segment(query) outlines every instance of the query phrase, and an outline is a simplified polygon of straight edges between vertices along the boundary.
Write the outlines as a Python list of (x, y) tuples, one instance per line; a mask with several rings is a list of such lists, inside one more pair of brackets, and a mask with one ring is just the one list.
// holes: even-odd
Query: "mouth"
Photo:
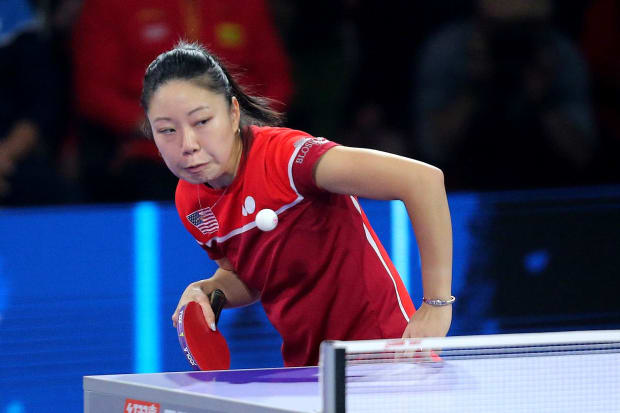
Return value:
[(199, 163), (201, 164), (196, 164), (186, 167), (183, 168), (183, 169), (191, 174), (194, 174), (199, 172), (209, 163)]

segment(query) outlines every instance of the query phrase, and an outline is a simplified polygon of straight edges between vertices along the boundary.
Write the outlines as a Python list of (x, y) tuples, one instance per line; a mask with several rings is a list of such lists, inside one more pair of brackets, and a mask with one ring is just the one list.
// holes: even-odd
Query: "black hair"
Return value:
[[(187, 80), (198, 84), (217, 94), (224, 95), (230, 106), (232, 97), (236, 97), (240, 107), (240, 126), (244, 149), (248, 149), (248, 143), (251, 136), (247, 128), (251, 125), (264, 125), (275, 126), (282, 123), (283, 115), (270, 107), (271, 99), (247, 94), (227, 69), (213, 53), (200, 44), (180, 41), (174, 48), (159, 55), (146, 69), (141, 97), (141, 105), (147, 112), (153, 95), (161, 86), (172, 80)], [(152, 131), (147, 118), (144, 128), (146, 135), (152, 138)]]

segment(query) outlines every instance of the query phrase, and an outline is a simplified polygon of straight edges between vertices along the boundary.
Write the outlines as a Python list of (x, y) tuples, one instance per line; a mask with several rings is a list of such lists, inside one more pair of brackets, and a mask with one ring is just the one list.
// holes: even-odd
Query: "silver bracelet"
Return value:
[(423, 298), (423, 302), (432, 306), (439, 306), (437, 307), (450, 305), (454, 303), (456, 299), (454, 296), (449, 296), (451, 297), (447, 300), (437, 299), (431, 299)]

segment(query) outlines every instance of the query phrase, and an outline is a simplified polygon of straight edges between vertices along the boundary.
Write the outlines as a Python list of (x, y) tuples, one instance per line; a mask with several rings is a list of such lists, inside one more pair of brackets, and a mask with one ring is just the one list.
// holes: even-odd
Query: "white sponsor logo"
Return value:
[(297, 155), (295, 159), (295, 163), (302, 164), (306, 156), (310, 150), (314, 145), (322, 145), (328, 141), (324, 138), (318, 137), (320, 138), (308, 138), (301, 148), (299, 150)]
[(242, 215), (245, 216), (253, 214), (255, 211), (256, 206), (255, 199), (251, 196), (247, 196), (245, 199), (244, 204), (242, 207)]
[(188, 347), (184, 347), (183, 350), (184, 353), (189, 363), (193, 366), (197, 366), (197, 362), (194, 359)]

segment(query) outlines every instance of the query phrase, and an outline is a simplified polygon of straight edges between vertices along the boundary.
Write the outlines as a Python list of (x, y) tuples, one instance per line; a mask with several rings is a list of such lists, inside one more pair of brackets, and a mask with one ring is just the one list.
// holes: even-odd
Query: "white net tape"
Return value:
[[(416, 340), (379, 340), (348, 342), (326, 342), (322, 351), (322, 362), (325, 352), (344, 348), (345, 365), (344, 376), (341, 380), (326, 379), (329, 385), (344, 386), (347, 412), (381, 411), (386, 412), (486, 412), (553, 412), (612, 411), (620, 405), (620, 330), (606, 331), (495, 335), (439, 338)], [(326, 411), (330, 411), (330, 402), (326, 401)], [(330, 370), (322, 364), (322, 372)]]

